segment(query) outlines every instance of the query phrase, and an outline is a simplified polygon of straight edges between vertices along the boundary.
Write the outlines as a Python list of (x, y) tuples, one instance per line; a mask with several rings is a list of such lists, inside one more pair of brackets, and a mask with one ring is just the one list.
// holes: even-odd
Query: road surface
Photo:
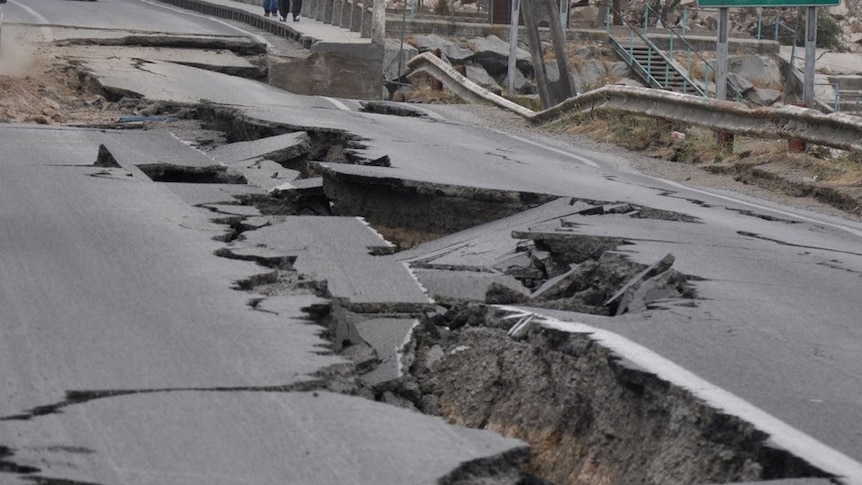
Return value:
[[(307, 294), (286, 300), (280, 313), (255, 311), (249, 302), (262, 296), (234, 290), (231, 285), (267, 270), (249, 263), (214, 256), (223, 243), (212, 239), (227, 230), (210, 220), (211, 212), (189, 204), (190, 194), (149, 180), (135, 167), (169, 158), (180, 165), (201, 156), (175, 139), (156, 134), (3, 125), (0, 149), (0, 203), (3, 319), (0, 361), (0, 443), (11, 455), (2, 459), (33, 475), (100, 483), (269, 483), (289, 477), (291, 483), (431, 483), (467, 460), (520, 449), (520, 442), (449, 426), (438, 420), (358, 398), (327, 392), (333, 381), (319, 377), (345, 362), (314, 350), (324, 343), (301, 311), (316, 297)], [(139, 92), (148, 98), (194, 102), (201, 98), (237, 108), (239, 115), (296, 131), (347, 133), (363, 141), (366, 151), (387, 154), (392, 167), (323, 164), (333, 176), (369, 184), (394, 178), (434, 188), (462, 187), (535, 193), (593, 201), (623, 202), (686, 216), (687, 221), (659, 221), (567, 213), (568, 232), (583, 237), (618, 237), (630, 242), (622, 249), (631, 260), (649, 265), (672, 252), (677, 270), (697, 278), (695, 305), (673, 305), (611, 318), (539, 310), (561, 322), (584, 324), (624, 339), (619, 352), (640, 352), (640, 365), (695, 392), (711, 393), (709, 401), (774, 432), (774, 441), (849, 483), (862, 483), (862, 365), (858, 360), (862, 234), (861, 225), (723, 193), (691, 188), (633, 173), (621, 157), (534, 137), (516, 136), (448, 121), (445, 115), (412, 118), (356, 112), (356, 102), (295, 96), (255, 82), (160, 61), (142, 67), (122, 58), (87, 61), (102, 82)], [(224, 36), (223, 24), (138, 1), (84, 2), (12, 0), (8, 14), (20, 22), (89, 24), (114, 3), (133, 29), (166, 28)], [(481, 229), (458, 234), (383, 259), (403, 263), (436, 261), (440, 267), (483, 268), (515, 244), (510, 231), (549, 221), (526, 221), (481, 245)], [(118, 168), (92, 167), (100, 143), (122, 148)], [(302, 259), (308, 248), (271, 245), (274, 255)], [(461, 285), (459, 273), (433, 275), (439, 287)], [(72, 8), (91, 9), (87, 15), (65, 13)]]

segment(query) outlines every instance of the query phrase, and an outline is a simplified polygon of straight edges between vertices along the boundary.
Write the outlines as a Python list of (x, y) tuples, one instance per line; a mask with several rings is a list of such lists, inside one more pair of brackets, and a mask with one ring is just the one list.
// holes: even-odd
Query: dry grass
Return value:
[(862, 153), (844, 153), (835, 158), (827, 160), (819, 160), (815, 163), (813, 168), (819, 181), (826, 184), (848, 187), (862, 187)]
[[(738, 174), (754, 167), (762, 167), (780, 178), (793, 182), (815, 183), (832, 187), (853, 188), (862, 188), (862, 153), (857, 153), (813, 147), (804, 152), (791, 152), (787, 140), (776, 140), (735, 136), (730, 150), (723, 150), (714, 131), (708, 129), (661, 121), (619, 112), (603, 112), (576, 116), (549, 125), (549, 129), (557, 133), (585, 135), (596, 140), (617, 145), (656, 158), (699, 166), (713, 172)], [(674, 132), (685, 136), (674, 136)]]
[(397, 98), (392, 98), (397, 101), (403, 101), (416, 103), (433, 104), (464, 104), (465, 102), (458, 96), (444, 88), (440, 90), (436, 90), (432, 89), (432, 84), (431, 77), (425, 74), (411, 76), (411, 88), (407, 90), (403, 90), (396, 92)]

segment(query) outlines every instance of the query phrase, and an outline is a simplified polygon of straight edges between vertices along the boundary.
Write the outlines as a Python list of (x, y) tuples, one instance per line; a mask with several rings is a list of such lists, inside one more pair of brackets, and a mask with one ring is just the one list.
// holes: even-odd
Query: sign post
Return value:
[(727, 83), (728, 46), (729, 28), (729, 7), (721, 7), (719, 11), (718, 36), (716, 55), (716, 99), (721, 100), (726, 99)]
[[(721, 100), (726, 99), (727, 90), (729, 19), (729, 7), (781, 7), (802, 6), (807, 7), (806, 46), (805, 66), (803, 88), (803, 100), (806, 106), (812, 104), (814, 99), (814, 77), (816, 49), (816, 6), (836, 6), (840, 4), (840, 0), (696, 0), (699, 8), (719, 8), (719, 17), (715, 72), (716, 84), (716, 99)], [(717, 136), (720, 147), (726, 151), (732, 148), (732, 133), (718, 132)]]
[(803, 88), (803, 102), (807, 107), (811, 107), (814, 103), (814, 89), (815, 67), (816, 47), (817, 17), (816, 8), (812, 6), (808, 6), (807, 11), (805, 54), (805, 62)]
[(511, 0), (510, 36), (509, 39), (509, 55), (507, 69), (507, 90), (510, 95), (516, 94), (514, 89), (518, 33), (518, 25), (520, 13), (520, 0)]
[(718, 8), (720, 12), (716, 67), (716, 95), (718, 99), (724, 99), (726, 94), (727, 52), (727, 12), (730, 7), (807, 7), (805, 66), (803, 88), (803, 100), (806, 105), (813, 103), (814, 95), (814, 83), (816, 48), (816, 38), (817, 20), (816, 7), (835, 6), (840, 5), (840, 0), (697, 0), (697, 7), (702, 8)]

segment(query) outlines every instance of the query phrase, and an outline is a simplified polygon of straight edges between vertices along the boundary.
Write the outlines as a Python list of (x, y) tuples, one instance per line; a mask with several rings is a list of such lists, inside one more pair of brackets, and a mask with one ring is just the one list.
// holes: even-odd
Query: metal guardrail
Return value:
[(794, 139), (809, 143), (862, 153), (862, 118), (842, 113), (824, 114), (816, 110), (789, 105), (773, 108), (749, 108), (740, 103), (648, 88), (611, 85), (576, 96), (546, 110), (535, 112), (492, 93), (468, 80), (443, 61), (429, 53), (424, 53), (410, 60), (406, 66), (414, 73), (424, 72), (438, 79), (454, 93), (471, 102), (489, 102), (501, 108), (509, 110), (536, 124), (545, 123), (576, 114), (604, 110), (623, 111), (649, 117), (677, 121), (714, 130), (754, 137), (776, 139)]

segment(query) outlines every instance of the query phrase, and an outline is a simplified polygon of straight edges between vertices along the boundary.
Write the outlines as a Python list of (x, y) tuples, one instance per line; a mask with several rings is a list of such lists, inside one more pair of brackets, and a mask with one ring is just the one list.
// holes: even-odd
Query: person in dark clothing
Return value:
[(293, 0), (292, 10), (291, 7), (291, 0), (279, 0), (279, 9), (281, 13), (281, 20), (285, 21), (289, 11), (291, 13), (294, 21), (299, 21), (299, 18), (302, 6), (302, 0)]
[(265, 12), (264, 16), (269, 17), (271, 13), (272, 16), (278, 16), (278, 0), (263, 0), (263, 7)]

